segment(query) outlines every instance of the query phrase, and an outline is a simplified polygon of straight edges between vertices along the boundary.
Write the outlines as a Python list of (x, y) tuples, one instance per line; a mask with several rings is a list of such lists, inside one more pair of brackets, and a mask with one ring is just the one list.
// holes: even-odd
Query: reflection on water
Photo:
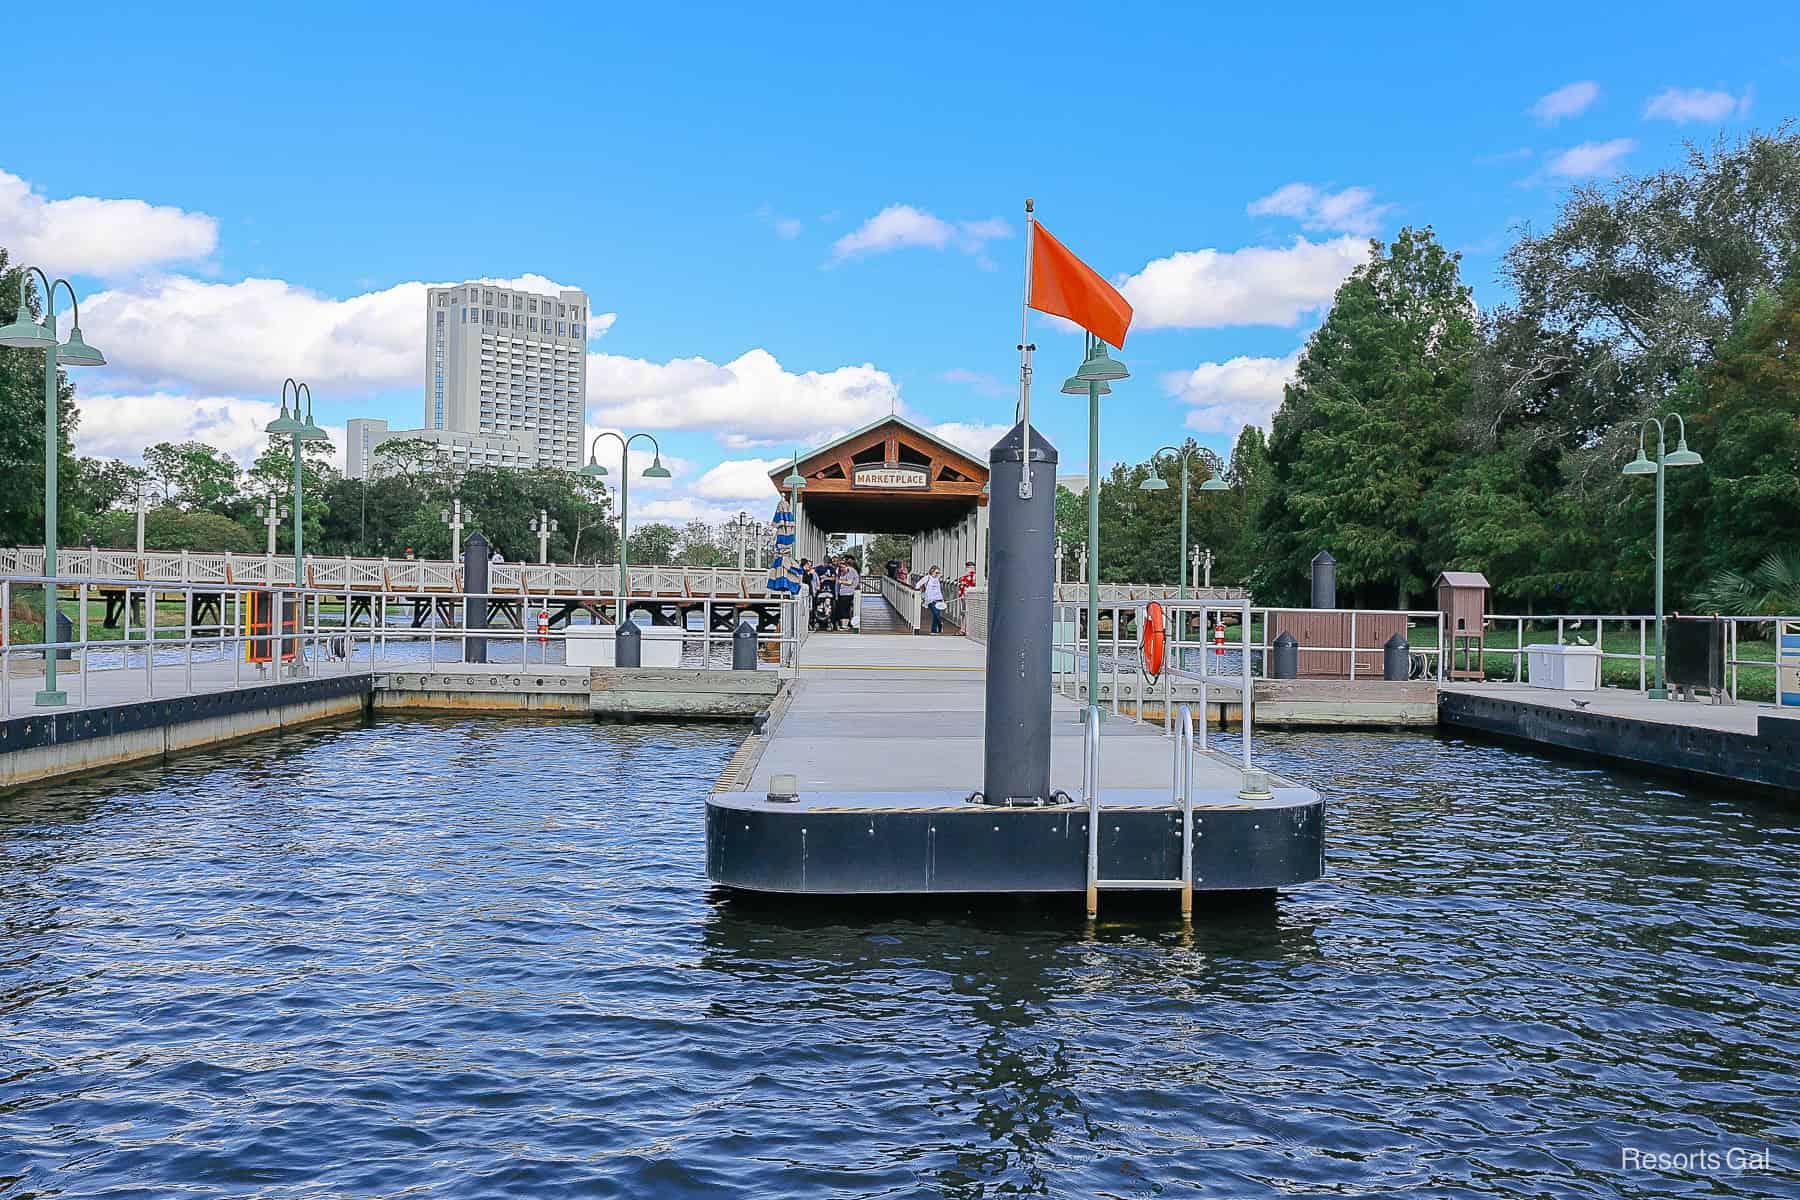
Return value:
[[(1800, 874), (1791, 809), (1695, 793), (1471, 743), (1407, 734), (1274, 735), (1260, 740), (1276, 769), (1325, 787), (1331, 798), (1329, 879), (1276, 899), (1204, 911), (1190, 930), (1154, 906), (1087, 928), (1069, 905), (731, 900), (704, 883), (700, 799), (740, 734), (729, 728), (446, 719), (334, 727), (0, 800), (0, 1195), (781, 1196), (1794, 1195), (1799, 1092), (1789, 1062), (1800, 997), (1792, 975)], [(1621, 1172), (1620, 1151), (1773, 1147), (1777, 1169), (1715, 1180), (1704, 1171)]]

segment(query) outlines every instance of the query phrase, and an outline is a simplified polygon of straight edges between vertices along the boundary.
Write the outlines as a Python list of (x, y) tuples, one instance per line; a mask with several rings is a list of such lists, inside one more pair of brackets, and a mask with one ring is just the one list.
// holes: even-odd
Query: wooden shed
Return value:
[(1407, 619), (1403, 612), (1366, 612), (1338, 609), (1270, 609), (1265, 626), (1270, 644), (1283, 633), (1291, 634), (1299, 644), (1297, 667), (1300, 678), (1348, 679), (1352, 677), (1351, 648), (1355, 649), (1354, 678), (1380, 680), (1382, 673), (1382, 648), (1391, 635), (1406, 635)]
[(1490, 585), (1482, 573), (1471, 571), (1444, 571), (1436, 578), (1435, 587), (1448, 657), (1445, 677), (1454, 680), (1484, 680), (1485, 620), (1485, 596)]

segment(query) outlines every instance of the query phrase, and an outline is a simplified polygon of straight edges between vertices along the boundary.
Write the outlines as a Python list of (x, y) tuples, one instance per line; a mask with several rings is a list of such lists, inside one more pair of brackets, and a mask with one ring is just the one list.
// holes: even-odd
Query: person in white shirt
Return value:
[(854, 629), (854, 623), (856, 596), (860, 586), (860, 575), (849, 556), (844, 556), (840, 561), (837, 572), (838, 584), (838, 595), (835, 616), (837, 625), (849, 625)]
[(942, 612), (945, 606), (945, 601), (940, 568), (934, 565), (918, 584), (925, 606), (930, 610), (932, 625), (930, 633), (935, 635), (942, 632)]

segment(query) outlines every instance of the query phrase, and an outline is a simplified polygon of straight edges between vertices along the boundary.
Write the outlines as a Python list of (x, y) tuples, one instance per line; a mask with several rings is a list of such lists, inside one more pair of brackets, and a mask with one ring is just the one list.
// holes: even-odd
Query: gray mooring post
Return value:
[[(1030, 431), (1030, 464), (1025, 463), (1025, 426), (1021, 422), (990, 449), (989, 553), (983, 798), (987, 804), (1041, 804), (1050, 800), (1051, 714), (1051, 675), (1056, 449), (1035, 429)], [(1028, 466), (1032, 485), (1029, 498), (1020, 498), (1020, 483)]]
[(1383, 679), (1389, 681), (1406, 681), (1410, 675), (1410, 649), (1408, 641), (1403, 634), (1395, 633), (1385, 643), (1383, 649)]
[(740, 620), (733, 631), (732, 640), (732, 669), (753, 671), (758, 669), (757, 652), (758, 648), (756, 628), (749, 620)]
[(617, 626), (615, 636), (615, 668), (641, 668), (642, 640), (641, 629), (635, 621), (626, 618)]
[(1325, 550), (1321, 550), (1311, 561), (1311, 608), (1316, 609), (1336, 609), (1335, 559)]
[(486, 638), (467, 636), (470, 630), (487, 628), (488, 622), (489, 567), (491, 550), (484, 536), (477, 530), (469, 535), (464, 544), (463, 589), (465, 593), (464, 612), (464, 662), (486, 663)]
[(1298, 642), (1291, 632), (1283, 631), (1273, 642), (1269, 675), (1275, 679), (1295, 679), (1298, 675)]

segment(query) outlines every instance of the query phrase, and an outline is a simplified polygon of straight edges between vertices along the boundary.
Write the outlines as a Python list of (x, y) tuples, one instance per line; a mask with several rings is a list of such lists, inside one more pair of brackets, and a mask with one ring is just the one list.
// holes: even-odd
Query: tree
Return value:
[(153, 478), (162, 483), (178, 501), (186, 507), (224, 512), (240, 500), (240, 472), (236, 462), (227, 455), (203, 443), (190, 441), (181, 443), (160, 442), (146, 449), (143, 454), (144, 465)]
[[(0, 545), (42, 545), (44, 514), (44, 373), (46, 356), (40, 351), (0, 347)], [(58, 474), (64, 480), (76, 477), (71, 441), (80, 415), (74, 405), (74, 389), (65, 372), (58, 370)], [(21, 267), (10, 266), (7, 251), (0, 247), (0, 323), (10, 323), (18, 316)], [(64, 489), (59, 487), (58, 541), (68, 542), (78, 536), (86, 514), (79, 506), (61, 502)], [(42, 313), (42, 299), (34, 283), (26, 292), (26, 311), (35, 317)]]
[(668, 565), (672, 563), (675, 548), (679, 540), (679, 533), (673, 526), (660, 522), (653, 522), (642, 526), (632, 532), (630, 538), (630, 557), (632, 562), (639, 565)]
[(1403, 230), (1387, 248), (1372, 242), (1370, 259), (1340, 286), (1325, 321), (1310, 339), (1276, 415), (1268, 448), (1270, 478), (1257, 519), (1262, 531), (1258, 580), (1282, 596), (1297, 600), (1304, 563), (1315, 549), (1328, 549), (1338, 561), (1338, 582), (1348, 601), (1405, 605), (1431, 581), (1429, 533), (1421, 521), (1422, 500), (1457, 457), (1458, 425), (1465, 411), (1477, 335), (1471, 293), (1458, 276), (1459, 255), (1445, 251), (1428, 228)]

